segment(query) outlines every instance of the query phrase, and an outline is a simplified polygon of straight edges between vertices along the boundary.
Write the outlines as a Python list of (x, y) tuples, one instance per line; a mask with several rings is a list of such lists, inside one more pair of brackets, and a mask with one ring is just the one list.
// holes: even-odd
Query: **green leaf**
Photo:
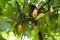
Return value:
[(4, 8), (6, 3), (11, 0), (0, 0), (0, 5), (3, 9)]
[(41, 13), (37, 16), (36, 20), (37, 20), (42, 17), (44, 17), (45, 14)]
[(2, 20), (0, 20), (0, 31), (9, 31), (10, 29), (10, 24), (9, 24), (6, 22)]
[(60, 0), (54, 0), (54, 6), (60, 6)]
[(5, 39), (4, 39), (0, 34), (0, 40), (7, 40)]

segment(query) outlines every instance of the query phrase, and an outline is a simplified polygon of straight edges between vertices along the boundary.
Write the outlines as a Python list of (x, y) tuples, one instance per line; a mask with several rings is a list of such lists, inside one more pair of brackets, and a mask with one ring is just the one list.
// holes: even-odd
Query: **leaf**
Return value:
[(3, 9), (4, 8), (6, 3), (11, 0), (0, 0), (0, 5)]
[(5, 39), (4, 39), (0, 34), (0, 40), (7, 40)]
[(10, 24), (9, 24), (6, 22), (2, 20), (0, 20), (0, 31), (9, 31), (10, 29)]
[(28, 23), (25, 23), (23, 26), (24, 30), (23, 28), (23, 32), (30, 33), (30, 31), (31, 31)]
[(41, 13), (37, 16), (36, 20), (37, 20), (45, 15), (46, 14)]
[(60, 6), (60, 0), (54, 0), (54, 6)]

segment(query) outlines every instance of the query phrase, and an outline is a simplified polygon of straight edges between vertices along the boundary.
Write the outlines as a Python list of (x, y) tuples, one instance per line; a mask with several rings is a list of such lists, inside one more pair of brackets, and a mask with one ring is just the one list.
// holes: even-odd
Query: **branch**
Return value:
[[(52, 0), (48, 0), (47, 2), (43, 4), (43, 7), (42, 5), (38, 12), (38, 14), (42, 12), (41, 11), (46, 4), (50, 4), (48, 3)], [(47, 12), (49, 10), (48, 8)], [(48, 7), (49, 7), (49, 6), (48, 5)]]
[(51, 8), (60, 8), (60, 6), (54, 6)]
[(48, 10), (47, 10), (43, 12), (40, 13), (45, 13), (49, 11), (50, 11), (50, 6), (48, 2), (47, 6), (48, 4)]
[(19, 5), (17, 1), (15, 1), (17, 5), (18, 12), (21, 14), (20, 6)]
[(15, 1), (17, 5), (18, 13), (17, 17), (20, 16), (22, 21), (22, 25), (24, 22), (25, 16), (23, 12), (21, 12), (20, 7), (17, 1)]
[(35, 5), (30, 3), (29, 9), (30, 8), (29, 16), (32, 22), (35, 22), (35, 20), (32, 15), (32, 13), (36, 7)]
[(38, 33), (39, 36), (39, 40), (43, 40), (42, 34), (40, 30)]

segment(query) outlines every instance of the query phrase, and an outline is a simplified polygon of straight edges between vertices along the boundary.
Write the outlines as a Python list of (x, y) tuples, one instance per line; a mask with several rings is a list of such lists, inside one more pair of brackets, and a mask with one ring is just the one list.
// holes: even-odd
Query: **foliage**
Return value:
[[(42, 33), (42, 37), (44, 40), (60, 40), (59, 36), (60, 37), (60, 0), (45, 0), (45, 1), (44, 0), (41, 1), (41, 0), (16, 0), (18, 2), (18, 4), (15, 2), (15, 0), (0, 0), (0, 34), (1, 36), (0, 37), (1, 40), (5, 40), (5, 39), (8, 40), (8, 39), (6, 39), (5, 37), (1, 35), (3, 33), (5, 32), (6, 34), (9, 35), (9, 34), (12, 31), (15, 37), (16, 36), (17, 38), (22, 37), (22, 35), (27, 36), (28, 38), (31, 38), (32, 37), (32, 40), (39, 40), (39, 37), (40, 35), (38, 35), (39, 30)], [(40, 10), (38, 16), (34, 20), (37, 20), (36, 24), (34, 23), (35, 25), (33, 25), (31, 27), (32, 21), (30, 19), (27, 19), (27, 18), (31, 18), (31, 16), (29, 16), (29, 13), (32, 9), (30, 10), (30, 7), (29, 6), (30, 6), (30, 3), (34, 4), (34, 5), (37, 5), (38, 3), (39, 7), (40, 7)], [(22, 32), (20, 32), (18, 31), (18, 27), (19, 25), (22, 25), (23, 28), (22, 28)], [(24, 16), (27, 20), (24, 20)], [(24, 13), (24, 15), (23, 14), (21, 14), (21, 12)], [(19, 39), (16, 39), (16, 40), (19, 40)], [(47, 1), (49, 1), (48, 3)], [(23, 20), (25, 21), (23, 22)], [(20, 12), (20, 11), (22, 11)], [(22, 17), (21, 16), (22, 15)], [(23, 17), (23, 19), (22, 18)], [(33, 27), (34, 27), (34, 28)], [(21, 39), (21, 38), (20, 38)]]

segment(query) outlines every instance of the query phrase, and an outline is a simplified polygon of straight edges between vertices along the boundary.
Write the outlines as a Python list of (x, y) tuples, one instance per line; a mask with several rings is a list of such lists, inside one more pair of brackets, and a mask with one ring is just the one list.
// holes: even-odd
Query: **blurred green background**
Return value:
[[(29, 11), (30, 13), (29, 6), (30, 2), (31, 3), (36, 5), (37, 3), (40, 7), (48, 1), (49, 0), (0, 0), (0, 40), (21, 40), (21, 38), (25, 38), (24, 40), (39, 40), (38, 33), (39, 30), (42, 32), (43, 40), (60, 40), (60, 0), (50, 0), (49, 4), (51, 8), (50, 7), (50, 11), (44, 12), (44, 10), (41, 11), (44, 13), (40, 13), (37, 17), (36, 20), (38, 20), (37, 23), (37, 25), (36, 25), (34, 30), (32, 30), (30, 26), (31, 26), (30, 23), (31, 25), (31, 21), (24, 23), (23, 27), (24, 25), (23, 30), (22, 32), (18, 32), (18, 26), (21, 22), (21, 20), (20, 16), (16, 16), (20, 14), (18, 14), (17, 4), (14, 2), (17, 1), (18, 2), (20, 6), (20, 10), (25, 13), (26, 18), (29, 17)], [(48, 9), (47, 4), (46, 4), (44, 8), (46, 8), (46, 11)], [(23, 7), (24, 5), (24, 9)], [(41, 17), (43, 18), (40, 18)], [(17, 18), (17, 19), (16, 20), (16, 18)], [(23, 36), (24, 36), (25, 37), (23, 37)]]

